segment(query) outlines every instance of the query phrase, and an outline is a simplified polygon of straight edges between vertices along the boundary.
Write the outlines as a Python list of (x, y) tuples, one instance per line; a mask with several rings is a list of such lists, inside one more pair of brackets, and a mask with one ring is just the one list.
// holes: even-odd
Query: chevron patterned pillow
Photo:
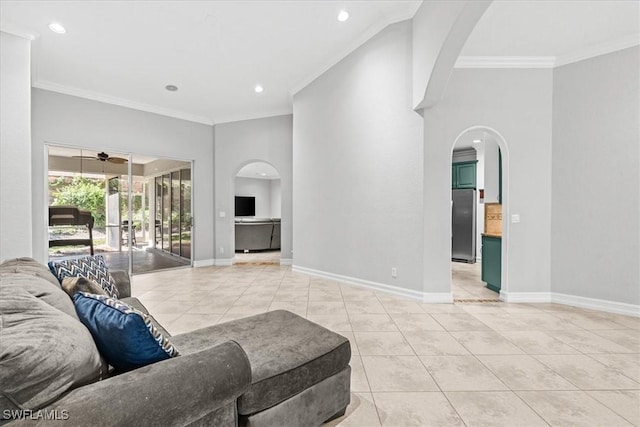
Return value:
[(117, 286), (115, 281), (109, 272), (103, 257), (99, 255), (94, 256), (88, 256), (80, 258), (53, 262), (48, 263), (49, 268), (53, 274), (61, 284), (64, 277), (83, 277), (99, 284), (106, 294), (114, 298), (118, 298), (119, 294)]

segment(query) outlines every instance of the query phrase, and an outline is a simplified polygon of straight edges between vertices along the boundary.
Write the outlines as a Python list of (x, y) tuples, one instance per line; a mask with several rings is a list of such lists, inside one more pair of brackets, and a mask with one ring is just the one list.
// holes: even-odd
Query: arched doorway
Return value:
[(455, 301), (495, 300), (502, 299), (502, 292), (507, 292), (508, 282), (507, 268), (509, 224), (504, 218), (508, 218), (508, 153), (505, 140), (499, 132), (487, 126), (473, 126), (461, 132), (455, 140), (452, 149), (452, 188), (451, 231), (452, 240), (451, 289)]
[(281, 255), (281, 228), (282, 196), (280, 175), (276, 168), (267, 162), (256, 161), (244, 165), (239, 169), (234, 178), (234, 227), (233, 240), (235, 252), (234, 263), (239, 264), (279, 264)]

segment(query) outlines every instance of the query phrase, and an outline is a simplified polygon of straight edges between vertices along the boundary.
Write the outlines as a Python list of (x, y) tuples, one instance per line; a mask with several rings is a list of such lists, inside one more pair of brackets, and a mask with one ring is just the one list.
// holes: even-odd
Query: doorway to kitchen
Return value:
[(259, 161), (247, 164), (238, 171), (234, 179), (234, 231), (233, 238), (235, 251), (234, 264), (249, 265), (263, 265), (280, 264), (281, 252), (281, 181), (279, 173), (270, 163)]
[(489, 127), (477, 126), (463, 131), (455, 141), (452, 154), (451, 243), (451, 289), (455, 302), (488, 302), (500, 300), (500, 291), (506, 288), (506, 271), (507, 237), (506, 226), (501, 219), (506, 206), (506, 199), (503, 195), (503, 172), (505, 159), (502, 154), (506, 147), (504, 140), (499, 133)]

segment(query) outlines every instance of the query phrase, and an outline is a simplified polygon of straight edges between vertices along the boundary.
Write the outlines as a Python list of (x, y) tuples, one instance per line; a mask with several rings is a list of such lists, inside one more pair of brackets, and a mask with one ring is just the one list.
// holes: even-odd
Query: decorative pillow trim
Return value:
[(109, 364), (122, 371), (133, 369), (173, 357), (180, 356), (179, 352), (173, 345), (156, 327), (151, 318), (144, 313), (117, 299), (104, 295), (99, 295), (83, 292), (77, 292), (73, 298), (78, 316), (83, 324), (89, 329), (100, 352)]
[(100, 295), (83, 292), (77, 292), (88, 298), (94, 299), (127, 315), (135, 314), (141, 317), (148, 331), (162, 350), (170, 357), (175, 357), (180, 355), (179, 351), (175, 348), (171, 342), (157, 329), (148, 315), (115, 298), (110, 297), (107, 295)]

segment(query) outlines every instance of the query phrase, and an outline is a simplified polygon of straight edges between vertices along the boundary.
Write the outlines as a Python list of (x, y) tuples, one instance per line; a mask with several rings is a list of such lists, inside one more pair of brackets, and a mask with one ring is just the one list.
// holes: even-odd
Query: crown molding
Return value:
[(257, 113), (227, 115), (218, 117), (215, 118), (215, 125), (220, 124), (250, 120), (260, 119), (273, 117), (286, 115), (290, 115), (293, 113), (292, 106), (285, 109), (275, 109), (270, 111)]
[(32, 41), (41, 36), (40, 34), (25, 27), (11, 22), (3, 22), (0, 26), (0, 32), (3, 32), (9, 34), (26, 39)]
[(486, 69), (495, 68), (553, 68), (573, 63), (640, 45), (640, 36), (636, 34), (623, 37), (616, 40), (598, 44), (577, 50), (568, 54), (557, 56), (460, 56), (455, 64), (455, 68), (465, 69), (466, 68)]
[(141, 103), (126, 99), (86, 90), (71, 87), (41, 80), (33, 80), (32, 87), (92, 100), (105, 103), (133, 109), (152, 113), (175, 118), (188, 121), (212, 126), (214, 123), (212, 119), (184, 112)]
[(614, 52), (635, 46), (640, 44), (640, 35), (636, 34), (623, 37), (619, 39), (586, 47), (568, 54), (556, 56), (555, 67), (561, 66)]
[(414, 16), (421, 3), (418, 3), (416, 9), (402, 13), (398, 13), (386, 16), (384, 20), (368, 27), (351, 43), (347, 45), (335, 55), (329, 58), (315, 70), (294, 84), (290, 90), (290, 94), (292, 97), (339, 62), (365, 43), (386, 27), (395, 23), (410, 19)]
[(551, 56), (460, 56), (456, 62), (454, 68), (480, 68), (484, 69), (499, 68), (553, 68), (555, 64), (555, 57)]
[(34, 75), (32, 87), (101, 102), (152, 113), (198, 123), (212, 126), (218, 124), (266, 118), (292, 114), (292, 107), (284, 109), (278, 109), (265, 112), (245, 114), (239, 114), (222, 116), (213, 120), (209, 118), (179, 111), (137, 102), (122, 98), (115, 97), (95, 92), (79, 89), (42, 80), (35, 78), (37, 67), (33, 67)]

